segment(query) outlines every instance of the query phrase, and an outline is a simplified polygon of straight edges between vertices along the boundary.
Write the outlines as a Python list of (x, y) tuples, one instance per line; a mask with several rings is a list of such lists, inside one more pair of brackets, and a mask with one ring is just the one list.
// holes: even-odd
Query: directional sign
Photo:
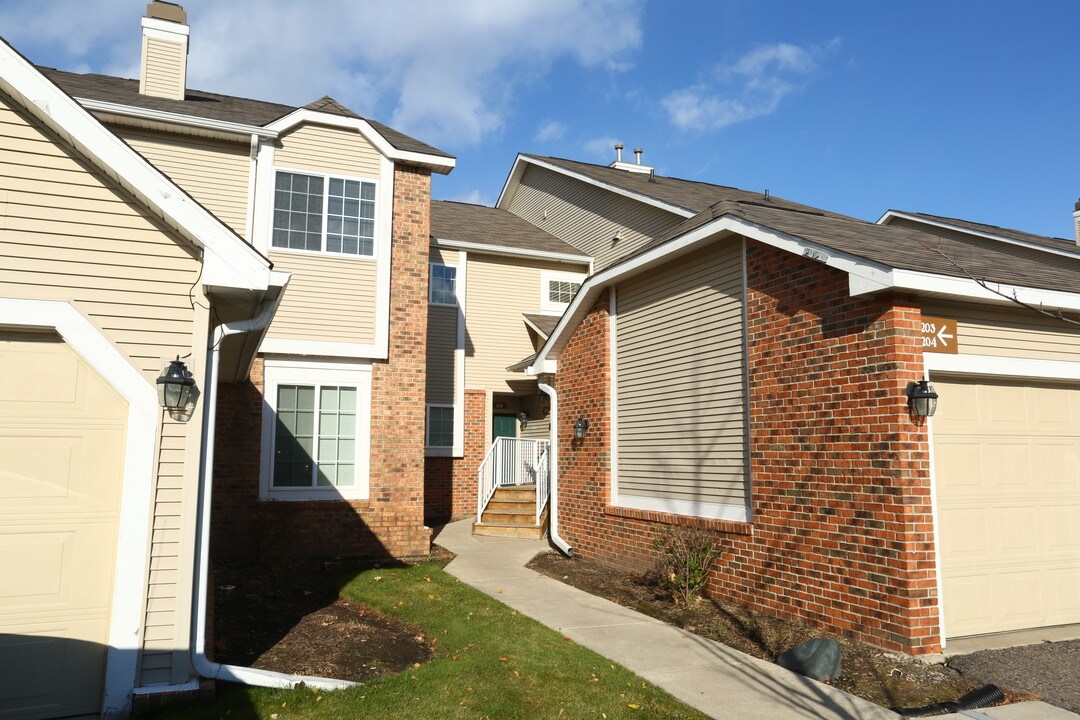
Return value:
[(953, 319), (934, 317), (923, 315), (922, 320), (921, 331), (922, 347), (925, 352), (933, 352), (951, 354), (958, 354), (958, 338), (957, 321)]

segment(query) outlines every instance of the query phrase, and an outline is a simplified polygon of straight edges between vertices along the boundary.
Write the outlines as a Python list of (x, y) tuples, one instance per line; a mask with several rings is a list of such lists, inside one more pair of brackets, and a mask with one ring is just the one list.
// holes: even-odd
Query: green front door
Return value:
[(517, 419), (515, 415), (511, 414), (493, 414), (492, 437), (492, 441), (500, 437), (517, 438)]

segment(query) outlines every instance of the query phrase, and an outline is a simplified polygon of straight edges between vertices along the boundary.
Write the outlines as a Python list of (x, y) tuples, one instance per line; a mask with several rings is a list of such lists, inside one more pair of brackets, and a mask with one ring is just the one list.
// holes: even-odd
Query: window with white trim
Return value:
[(275, 183), (272, 247), (278, 248), (371, 257), (374, 253), (376, 187), (374, 182), (326, 175), (316, 175), (277, 171)]
[(580, 288), (585, 277), (584, 273), (575, 273), (555, 271), (542, 271), (540, 280), (541, 290), (541, 311), (549, 313), (560, 313), (564, 312)]
[(355, 499), (367, 497), (370, 411), (370, 366), (362, 364), (266, 359), (263, 423), (263, 453), (260, 497), (267, 499)]
[(437, 264), (431, 264), (429, 274), (429, 300), (430, 304), (447, 305), (456, 305), (456, 279), (457, 271), (456, 267)]
[(450, 405), (428, 405), (425, 441), (426, 447), (441, 447), (452, 448), (454, 443), (454, 407)]

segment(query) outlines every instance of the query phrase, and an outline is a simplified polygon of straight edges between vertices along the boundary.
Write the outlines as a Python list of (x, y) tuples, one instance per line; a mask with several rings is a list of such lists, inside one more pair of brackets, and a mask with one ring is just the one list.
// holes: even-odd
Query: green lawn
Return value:
[(144, 718), (212, 718), (285, 720), (311, 718), (383, 718), (405, 720), (416, 718), (692, 718), (706, 717), (629, 672), (449, 576), (434, 562), (409, 567), (363, 571), (346, 584), (341, 594), (422, 627), (428, 636), (437, 639), (434, 658), (420, 667), (345, 691), (326, 693), (303, 690), (284, 691), (221, 685), (215, 703), (173, 707), (140, 716)]

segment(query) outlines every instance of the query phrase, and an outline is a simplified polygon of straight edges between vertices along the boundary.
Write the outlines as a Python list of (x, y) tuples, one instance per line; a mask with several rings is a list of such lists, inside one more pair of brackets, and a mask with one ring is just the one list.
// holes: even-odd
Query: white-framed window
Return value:
[(264, 499), (360, 499), (368, 496), (368, 474), (371, 372), (369, 364), (316, 362), (299, 359), (282, 360), (266, 359), (264, 373), (263, 450), (260, 497)]
[(584, 274), (552, 271), (541, 271), (541, 308), (543, 312), (560, 313), (566, 309), (581, 286), (584, 279)]
[(440, 305), (456, 305), (456, 287), (457, 267), (432, 263), (429, 267), (429, 303)]
[(321, 252), (362, 257), (374, 257), (375, 250), (376, 183), (372, 181), (345, 177), (277, 170), (275, 180), (274, 203), (271, 248)]
[(425, 445), (429, 448), (452, 448), (454, 443), (454, 405), (428, 404), (427, 411), (425, 438)]

